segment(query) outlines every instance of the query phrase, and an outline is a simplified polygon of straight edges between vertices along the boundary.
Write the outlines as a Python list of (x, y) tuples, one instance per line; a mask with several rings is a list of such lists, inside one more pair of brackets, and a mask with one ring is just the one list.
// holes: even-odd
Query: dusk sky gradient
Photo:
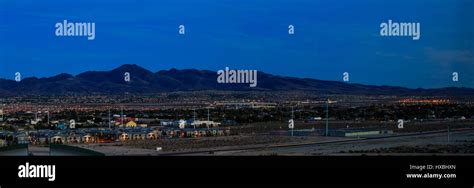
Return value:
[[(21, 72), (23, 77), (46, 77), (63, 73), (76, 74), (90, 70), (110, 70), (124, 64), (137, 64), (154, 72), (165, 69), (175, 68), (182, 69), (191, 68), (217, 71), (226, 67), (233, 69), (253, 69), (278, 75), (342, 81), (342, 72), (350, 72), (350, 83), (402, 86), (411, 88), (466, 87), (474, 88), (474, 0), (337, 0), (158, 0), (154, 1), (118, 0), (0, 0), (0, 78), (13, 79), (15, 72)], [(55, 24), (66, 19), (72, 22), (96, 22), (96, 39), (89, 42), (86, 37), (55, 37)], [(383, 37), (379, 35), (381, 23), (390, 20), (401, 22), (421, 22), (421, 38), (416, 42), (409, 37)], [(186, 36), (178, 35), (178, 27), (181, 23), (186, 26)], [(295, 25), (295, 36), (288, 35), (287, 30), (289, 24)], [(459, 73), (459, 82), (452, 82), (451, 75), (455, 71)]]

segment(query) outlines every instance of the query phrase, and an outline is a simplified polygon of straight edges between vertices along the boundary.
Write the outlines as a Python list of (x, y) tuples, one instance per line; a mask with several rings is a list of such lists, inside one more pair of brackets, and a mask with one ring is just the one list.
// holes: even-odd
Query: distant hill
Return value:
[[(305, 78), (285, 77), (258, 72), (258, 82), (257, 87), (252, 88), (247, 84), (221, 84), (217, 83), (217, 73), (212, 71), (191, 69), (177, 70), (178, 69), (162, 70), (154, 73), (137, 65), (126, 64), (114, 69), (110, 71), (90, 71), (84, 72), (75, 76), (68, 74), (60, 74), (52, 77), (44, 78), (38, 78), (34, 77), (26, 78), (19, 82), (12, 80), (0, 79), (0, 95), (4, 96), (9, 95), (16, 95), (39, 94), (45, 95), (80, 94), (90, 94), (94, 93), (107, 94), (134, 93), (138, 94), (179, 91), (195, 91), (212, 90), (235, 91), (309, 91), (319, 94), (339, 94), (362, 95), (435, 95), (458, 96), (474, 96), (474, 89), (470, 88), (460, 88), (454, 87), (434, 89), (410, 89), (401, 87), (387, 86), (376, 86), (357, 84), (352, 84), (335, 81), (328, 81)], [(125, 82), (123, 76), (125, 72), (131, 73), (131, 82)]]

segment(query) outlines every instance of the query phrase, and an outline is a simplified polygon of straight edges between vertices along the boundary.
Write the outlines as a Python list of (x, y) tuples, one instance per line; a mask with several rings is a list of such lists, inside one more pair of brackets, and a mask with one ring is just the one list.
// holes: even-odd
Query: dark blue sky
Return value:
[[(414, 88), (421, 87), (426, 88), (456, 86), (474, 87), (474, 0), (392, 0), (388, 1), (374, 0), (231, 0), (161, 0), (151, 1), (123, 0), (0, 0), (0, 78), (13, 79), (14, 73), (18, 71), (25, 77), (33, 76), (42, 77), (65, 73), (76, 74), (89, 70), (110, 70), (122, 64), (137, 64), (153, 71), (172, 68), (189, 68), (217, 70), (227, 67), (238, 69), (255, 69), (273, 74), (329, 80), (342, 80), (342, 72), (350, 72), (351, 83), (404, 86)], [(421, 39), (415, 42), (409, 37), (379, 37), (380, 23), (389, 19), (401, 22), (421, 22)], [(90, 42), (84, 37), (61, 38), (55, 36), (55, 24), (65, 19), (75, 22), (96, 22), (96, 39)], [(186, 36), (178, 36), (177, 29), (180, 24), (186, 25)], [(289, 24), (295, 25), (296, 34), (290, 37), (286, 31)], [(460, 82), (451, 82), (451, 75), (456, 70), (460, 75)]]

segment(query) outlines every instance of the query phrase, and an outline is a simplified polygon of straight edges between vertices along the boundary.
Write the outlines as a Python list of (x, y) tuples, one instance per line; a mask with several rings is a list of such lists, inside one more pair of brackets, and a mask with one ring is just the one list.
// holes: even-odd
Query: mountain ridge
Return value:
[[(55, 76), (42, 78), (30, 77), (24, 79), (19, 82), (12, 80), (4, 79), (0, 79), (0, 95), (17, 95), (36, 94), (47, 95), (52, 94), (56, 95), (67, 94), (81, 94), (100, 93), (104, 94), (133, 93), (139, 94), (152, 93), (182, 91), (198, 91), (211, 90), (234, 91), (308, 91), (320, 94), (376, 95), (450, 95), (455, 96), (474, 95), (474, 89), (462, 87), (450, 87), (431, 89), (425, 89), (421, 88), (413, 89), (403, 87), (382, 85), (382, 86), (367, 85), (354, 83), (347, 83), (336, 81), (329, 81), (310, 78), (300, 78), (285, 76), (273, 75), (258, 71), (257, 86), (253, 88), (246, 84), (223, 84), (217, 83), (217, 73), (213, 71), (193, 69), (183, 69), (179, 70), (174, 68), (167, 70), (161, 70), (153, 72), (135, 64), (125, 64), (108, 71), (88, 71), (80, 73), (75, 76), (66, 73), (62, 73)], [(130, 72), (131, 82), (124, 82), (124, 72)]]

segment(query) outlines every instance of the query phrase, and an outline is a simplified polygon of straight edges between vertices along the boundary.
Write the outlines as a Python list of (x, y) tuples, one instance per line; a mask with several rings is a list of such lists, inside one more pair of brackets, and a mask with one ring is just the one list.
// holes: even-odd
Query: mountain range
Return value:
[[(63, 73), (52, 77), (40, 78), (32, 77), (26, 78), (18, 82), (12, 80), (0, 79), (0, 96), (25, 95), (39, 94), (44, 95), (85, 94), (117, 94), (124, 93), (147, 94), (163, 92), (216, 90), (227, 91), (307, 91), (322, 95), (331, 94), (364, 95), (424, 95), (431, 96), (435, 95), (442, 96), (474, 96), (474, 89), (470, 88), (451, 87), (434, 89), (411, 89), (402, 87), (390, 86), (377, 86), (356, 84), (334, 81), (327, 81), (315, 79), (278, 76), (258, 71), (258, 83), (256, 87), (249, 87), (249, 84), (227, 84), (217, 83), (217, 73), (213, 71), (190, 69), (176, 70), (178, 69), (162, 70), (157, 72), (153, 72), (134, 64), (126, 64), (109, 71), (89, 71), (81, 73), (75, 76)], [(130, 72), (131, 82), (124, 82), (124, 72)]]

